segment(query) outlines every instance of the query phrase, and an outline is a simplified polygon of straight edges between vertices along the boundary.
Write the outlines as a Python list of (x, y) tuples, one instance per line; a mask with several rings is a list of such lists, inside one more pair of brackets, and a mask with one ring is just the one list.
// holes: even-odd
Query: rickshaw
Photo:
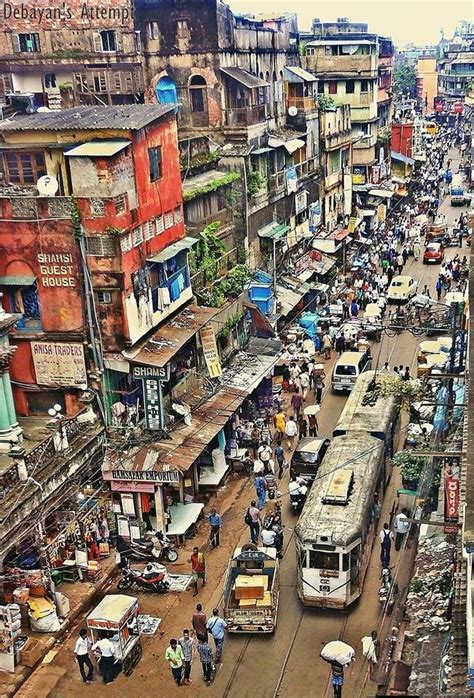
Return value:
[(90, 631), (93, 644), (102, 637), (103, 631), (113, 633), (111, 640), (115, 647), (115, 664), (121, 664), (121, 669), (125, 676), (130, 676), (143, 655), (139, 636), (138, 619), (139, 607), (137, 598), (120, 594), (105, 596), (95, 609), (90, 613), (86, 620), (87, 627)]

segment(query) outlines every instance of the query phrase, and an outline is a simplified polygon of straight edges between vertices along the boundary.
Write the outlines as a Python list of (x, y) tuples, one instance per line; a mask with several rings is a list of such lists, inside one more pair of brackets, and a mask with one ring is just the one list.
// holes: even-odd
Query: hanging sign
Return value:
[(214, 329), (212, 325), (208, 325), (200, 330), (200, 337), (204, 356), (209, 373), (211, 378), (220, 377), (222, 374), (222, 369), (220, 361)]
[(145, 415), (146, 427), (151, 430), (159, 430), (165, 425), (162, 425), (160, 404), (161, 402), (161, 392), (158, 380), (153, 378), (143, 379)]
[(459, 458), (453, 457), (446, 460), (444, 469), (445, 489), (445, 497), (444, 518), (446, 526), (444, 530), (448, 533), (453, 532), (457, 532), (457, 526), (453, 528), (452, 524), (457, 524), (459, 517), (459, 501), (460, 479), (459, 480), (460, 469)]
[(68, 386), (72, 387), (87, 384), (87, 377), (83, 345), (79, 343), (49, 342), (32, 341), (30, 345), (36, 377), (36, 381), (39, 385), (56, 386)]

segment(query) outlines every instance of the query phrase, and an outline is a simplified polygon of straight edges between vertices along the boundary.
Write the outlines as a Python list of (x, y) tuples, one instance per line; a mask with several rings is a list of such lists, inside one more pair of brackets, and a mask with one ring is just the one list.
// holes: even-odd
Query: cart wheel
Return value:
[(125, 657), (123, 661), (122, 670), (123, 674), (127, 677), (131, 675), (133, 671), (134, 665), (132, 657), (132, 653), (131, 653)]
[(143, 652), (142, 647), (140, 642), (138, 642), (134, 647), (132, 650), (131, 655), (131, 659), (133, 663), (133, 667), (135, 667), (139, 662), (142, 657)]

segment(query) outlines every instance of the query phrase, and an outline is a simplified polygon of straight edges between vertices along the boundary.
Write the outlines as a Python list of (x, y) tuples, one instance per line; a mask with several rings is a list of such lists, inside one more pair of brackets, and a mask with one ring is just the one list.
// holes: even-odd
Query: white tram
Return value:
[(297, 557), (297, 591), (304, 605), (339, 609), (344, 610), (361, 595), (366, 571), (375, 534), (378, 511), (378, 495), (384, 485), (384, 442), (364, 433), (352, 433), (333, 439), (314, 482), (295, 530)]

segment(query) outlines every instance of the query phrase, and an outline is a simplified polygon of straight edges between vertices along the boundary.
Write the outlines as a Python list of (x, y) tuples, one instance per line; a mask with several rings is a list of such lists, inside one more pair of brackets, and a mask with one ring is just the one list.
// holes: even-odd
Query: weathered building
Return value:
[(43, 106), (56, 109), (77, 104), (93, 105), (100, 104), (125, 104), (143, 101), (144, 87), (142, 69), (140, 36), (135, 29), (133, 17), (133, 2), (126, 0), (118, 6), (111, 0), (107, 0), (99, 5), (92, 5), (75, 0), (66, 4), (48, 7), (44, 2), (26, 6), (21, 0), (13, 0), (1, 6), (0, 13), (4, 29), (0, 37), (0, 104), (11, 104), (10, 111)]
[(345, 217), (351, 214), (352, 188), (352, 172), (351, 168), (352, 142), (352, 134), (349, 105), (341, 105), (341, 106), (320, 110), (320, 123), (321, 153), (323, 173), (322, 178), (323, 192), (323, 216), (326, 229), (331, 232), (344, 223)]
[(416, 77), (417, 97), (418, 105), (423, 113), (429, 113), (433, 112), (435, 99), (438, 93), (438, 86), (437, 63), (436, 58), (426, 58), (422, 57), (417, 60), (416, 67)]
[(456, 103), (464, 103), (466, 95), (472, 95), (472, 78), (474, 70), (474, 33), (466, 33), (453, 36), (453, 40), (444, 47), (438, 62), (438, 97), (444, 104), (445, 111), (457, 113), (453, 108)]

